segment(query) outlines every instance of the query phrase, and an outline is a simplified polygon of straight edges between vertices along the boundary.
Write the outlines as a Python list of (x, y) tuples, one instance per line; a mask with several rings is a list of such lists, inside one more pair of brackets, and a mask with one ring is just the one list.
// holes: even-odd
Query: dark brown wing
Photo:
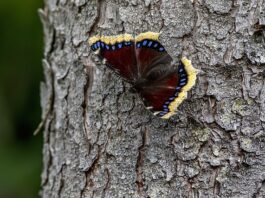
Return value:
[(123, 34), (125, 35), (111, 36), (98, 36), (92, 37), (89, 41), (92, 50), (96, 52), (101, 57), (102, 57), (105, 62), (105, 64), (120, 76), (124, 78), (126, 81), (133, 82), (138, 78), (137, 63), (136, 65), (135, 46), (134, 39), (131, 35), (127, 34)]

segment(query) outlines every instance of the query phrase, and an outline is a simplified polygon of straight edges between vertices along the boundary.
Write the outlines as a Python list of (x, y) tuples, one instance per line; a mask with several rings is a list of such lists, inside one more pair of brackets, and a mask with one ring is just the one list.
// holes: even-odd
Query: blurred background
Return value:
[(41, 112), (40, 105), (39, 86), (40, 82), (43, 78), (41, 61), (43, 45), (43, 38), (42, 27), (36, 10), (43, 7), (43, 0), (1, 0), (0, 3), (0, 101), (0, 197), (24, 198), (38, 197), (38, 193), (40, 184), (40, 178), (42, 163), (42, 135), (40, 132), (37, 136), (33, 136), (33, 133), (40, 121), (40, 116)]

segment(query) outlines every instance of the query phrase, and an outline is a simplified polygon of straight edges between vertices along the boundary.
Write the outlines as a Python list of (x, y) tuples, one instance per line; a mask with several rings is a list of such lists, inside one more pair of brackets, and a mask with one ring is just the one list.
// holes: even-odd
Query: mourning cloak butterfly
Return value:
[(107, 67), (108, 67), (132, 85), (132, 89), (138, 92), (142, 99), (147, 109), (151, 110), (156, 115), (162, 118), (167, 119), (176, 113), (177, 108), (187, 96), (187, 92), (195, 85), (197, 70), (191, 65), (191, 61), (184, 57), (180, 60), (178, 67), (171, 65), (172, 59), (158, 40), (159, 33), (149, 32), (142, 33), (135, 37), (129, 34), (126, 34), (114, 36), (95, 36), (90, 38), (89, 41), (92, 50), (100, 56), (105, 62)]

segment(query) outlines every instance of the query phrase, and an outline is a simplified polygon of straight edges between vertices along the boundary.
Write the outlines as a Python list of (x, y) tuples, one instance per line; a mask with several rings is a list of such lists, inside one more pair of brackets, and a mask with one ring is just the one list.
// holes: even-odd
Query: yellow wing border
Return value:
[(157, 41), (159, 40), (159, 37), (160, 33), (152, 32), (145, 32), (140, 34), (135, 37), (134, 37), (130, 34), (123, 34), (112, 36), (97, 35), (89, 38), (88, 42), (90, 46), (91, 46), (97, 42), (100, 41), (105, 43), (106, 44), (114, 45), (114, 44), (122, 42), (127, 42), (131, 41), (140, 42), (146, 39)]
[(167, 119), (176, 114), (177, 109), (182, 102), (187, 98), (187, 94), (190, 89), (195, 85), (197, 77), (198, 70), (193, 67), (190, 60), (185, 57), (182, 57), (181, 60), (184, 66), (184, 68), (187, 74), (187, 84), (182, 87), (180, 92), (176, 98), (168, 105), (169, 112), (160, 118)]
[(142, 33), (136, 36), (135, 38), (135, 42), (140, 42), (146, 39), (151, 40), (158, 41), (159, 39), (159, 37), (160, 33), (152, 32), (145, 32), (143, 33)]
[(97, 35), (90, 38), (88, 42), (91, 47), (93, 45), (99, 41), (104, 42), (104, 43), (109, 45), (113, 45), (117, 43), (124, 42), (134, 41), (134, 37), (130, 34), (119, 34), (121, 35), (111, 36)]

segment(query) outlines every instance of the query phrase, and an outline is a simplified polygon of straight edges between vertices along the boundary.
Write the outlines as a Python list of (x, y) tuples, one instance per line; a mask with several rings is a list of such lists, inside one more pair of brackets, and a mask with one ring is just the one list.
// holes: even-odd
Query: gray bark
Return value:
[[(39, 12), (44, 26), (45, 44), (43, 65), (46, 80), (41, 85), (41, 102), (43, 110), (44, 130), (43, 165), (41, 196), (49, 198), (54, 197), (126, 197), (174, 198), (179, 197), (265, 197), (265, 82), (264, 77), (265, 55), (265, 0), (177, 0), (123, 0), (46, 0), (44, 9)], [(88, 38), (97, 33), (111, 34), (130, 33), (138, 34), (145, 31), (162, 32), (161, 41), (175, 60), (185, 54), (200, 71), (196, 85), (189, 94), (188, 99), (181, 104), (177, 115), (168, 120), (161, 120), (145, 109), (138, 96), (128, 92), (129, 85), (124, 82), (104, 67), (94, 67), (95, 61), (90, 61), (91, 52), (87, 42)]]

